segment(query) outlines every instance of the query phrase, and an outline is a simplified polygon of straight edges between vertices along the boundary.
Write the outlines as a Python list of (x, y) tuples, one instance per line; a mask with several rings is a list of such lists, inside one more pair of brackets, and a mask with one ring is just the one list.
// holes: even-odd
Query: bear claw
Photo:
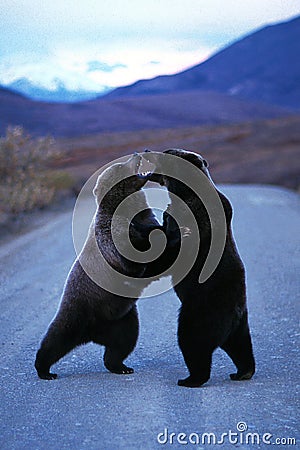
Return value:
[(110, 367), (106, 366), (107, 369), (111, 372), (117, 374), (130, 374), (134, 373), (134, 369), (126, 366), (127, 365), (123, 365), (119, 367)]
[(57, 379), (57, 374), (52, 373), (48, 372), (49, 373), (38, 373), (38, 375), (41, 379), (50, 380)]

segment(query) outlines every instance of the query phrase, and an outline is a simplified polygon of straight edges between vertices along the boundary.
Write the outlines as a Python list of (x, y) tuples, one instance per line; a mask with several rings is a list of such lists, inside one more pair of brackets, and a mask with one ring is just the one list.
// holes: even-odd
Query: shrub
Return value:
[[(25, 132), (23, 128), (19, 127), (7, 128), (6, 136), (0, 139), (0, 213), (17, 214), (21, 212), (29, 211), (35, 208), (41, 208), (51, 203), (57, 191), (60, 187), (58, 183), (52, 180), (49, 165), (60, 157), (60, 153), (55, 145), (54, 141), (51, 137), (33, 138)], [(59, 176), (57, 170), (55, 177), (62, 180), (65, 178), (62, 171)]]

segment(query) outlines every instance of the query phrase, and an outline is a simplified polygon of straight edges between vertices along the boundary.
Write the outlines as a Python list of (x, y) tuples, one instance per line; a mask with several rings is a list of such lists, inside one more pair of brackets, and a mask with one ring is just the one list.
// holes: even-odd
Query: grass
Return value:
[(133, 132), (104, 133), (72, 138), (57, 140), (63, 154), (60, 164), (76, 181), (78, 187), (98, 168), (117, 157), (146, 149), (160, 151), (172, 147), (183, 148), (198, 152), (208, 160), (212, 177), (216, 183), (244, 183), (269, 184), (282, 186), (298, 191), (300, 186), (300, 116), (255, 121), (228, 125), (218, 125), (176, 128), (161, 130), (145, 130)]
[(7, 130), (5, 137), (0, 138), (0, 221), (5, 221), (5, 218), (18, 215), (24, 212), (28, 212), (38, 208), (43, 208), (51, 204), (59, 192), (72, 187), (73, 181), (70, 174), (66, 173), (61, 170), (55, 170), (51, 169), (51, 164), (57, 164), (62, 155), (55, 142), (51, 137), (33, 138), (25, 132), (24, 128), (18, 127), (14, 127)]
[(160, 151), (171, 147), (184, 148), (201, 153), (208, 160), (212, 177), (216, 183), (242, 183), (271, 184), (289, 188), (300, 192), (300, 116), (269, 120), (257, 121), (228, 125), (203, 126), (126, 132), (104, 133), (72, 138), (61, 138), (54, 141), (51, 137), (34, 138), (30, 136), (20, 127), (8, 129), (6, 135), (0, 139), (0, 224), (8, 218), (17, 217), (22, 213), (30, 212), (38, 208), (45, 208), (59, 198), (77, 194), (86, 180), (99, 168), (118, 157), (148, 148), (152, 150)]

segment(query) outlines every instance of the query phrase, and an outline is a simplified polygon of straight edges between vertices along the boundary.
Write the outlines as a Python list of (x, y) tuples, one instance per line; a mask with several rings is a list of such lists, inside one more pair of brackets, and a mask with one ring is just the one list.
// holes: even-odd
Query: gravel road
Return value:
[(103, 348), (93, 343), (76, 349), (56, 364), (55, 369), (60, 378), (53, 381), (38, 380), (33, 364), (38, 344), (57, 308), (64, 281), (75, 256), (71, 233), (72, 212), (68, 211), (36, 230), (0, 246), (1, 300), (1, 404), (0, 449), (145, 449), (190, 447), (200, 449), (216, 447), (245, 449), (266, 448), (269, 442), (278, 448), (300, 448), (299, 415), (297, 408), (297, 389), (299, 385), (299, 341), (300, 197), (292, 192), (274, 187), (252, 186), (227, 186), (222, 189), (232, 201), (234, 208), (234, 230), (239, 249), (247, 269), (248, 301), (257, 372), (254, 378), (247, 382), (234, 382), (228, 379), (234, 365), (222, 351), (215, 351), (211, 380), (199, 390), (177, 387), (177, 379), (186, 376), (187, 371), (176, 341), (176, 325), (179, 302), (172, 290), (158, 297), (139, 300), (141, 330), (137, 347), (127, 361), (135, 370), (135, 374), (124, 376), (111, 374), (104, 368), (102, 360)]

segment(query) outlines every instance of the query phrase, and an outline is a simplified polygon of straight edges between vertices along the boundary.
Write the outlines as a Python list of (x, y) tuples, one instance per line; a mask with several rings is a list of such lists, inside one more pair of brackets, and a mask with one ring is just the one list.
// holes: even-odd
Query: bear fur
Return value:
[[(82, 267), (81, 262), (102, 277), (107, 277), (106, 268), (97, 258), (93, 259), (93, 247), (95, 238), (99, 248), (107, 262), (116, 270), (122, 274), (132, 277), (143, 277), (146, 268), (145, 264), (130, 261), (118, 253), (113, 243), (111, 233), (112, 217), (116, 208), (122, 200), (131, 194), (141, 189), (148, 180), (138, 173), (141, 156), (136, 154), (123, 163), (116, 163), (105, 170), (98, 178), (94, 193), (97, 204), (97, 210), (90, 228), (89, 234), (81, 253), (73, 265), (66, 281), (59, 309), (42, 341), (36, 356), (35, 367), (40, 378), (49, 380), (56, 378), (56, 374), (50, 372), (50, 367), (75, 347), (91, 341), (105, 346), (104, 363), (107, 369), (113, 373), (124, 374), (132, 373), (133, 369), (126, 366), (123, 362), (133, 350), (137, 340), (139, 327), (136, 301), (144, 287), (140, 285), (133, 289), (133, 298), (119, 296), (107, 291), (94, 282), (87, 274)], [(130, 224), (129, 233), (132, 244), (138, 250), (143, 251), (149, 248), (149, 233), (160, 226), (152, 212), (148, 207), (145, 197), (142, 193), (139, 197), (139, 204), (133, 201), (132, 207), (142, 211), (133, 218)], [(116, 230), (122, 241), (122, 234), (126, 233), (126, 222), (128, 226), (128, 217), (120, 216), (117, 220)], [(100, 196), (106, 186), (114, 186), (114, 177), (122, 171), (123, 179), (110, 190), (99, 203)]]
[[(200, 284), (198, 280), (210, 247), (211, 235), (211, 229), (209, 217), (203, 203), (193, 190), (175, 178), (153, 174), (150, 179), (166, 186), (168, 190), (181, 198), (194, 214), (200, 234), (201, 242), (195, 263), (187, 275), (173, 288), (182, 304), (179, 314), (178, 325), (178, 342), (190, 375), (178, 381), (178, 386), (199, 387), (209, 380), (211, 370), (212, 354), (217, 347), (221, 347), (230, 357), (237, 368), (237, 373), (229, 375), (232, 380), (243, 380), (250, 379), (255, 371), (255, 365), (249, 328), (246, 300), (245, 271), (234, 241), (231, 228), (232, 208), (229, 201), (221, 192), (217, 191), (225, 212), (227, 227), (227, 233), (224, 251), (220, 261), (214, 273), (205, 282)], [(171, 215), (177, 212), (172, 210), (172, 201), (164, 214), (163, 228), (173, 246), (169, 245), (168, 252), (162, 264), (166, 265), (166, 257), (173, 261), (178, 253), (180, 246), (180, 236), (179, 229)], [(211, 180), (207, 162), (198, 154), (180, 149), (169, 149), (164, 152), (177, 158), (185, 158), (200, 170)], [(194, 239), (192, 234), (184, 239)]]

